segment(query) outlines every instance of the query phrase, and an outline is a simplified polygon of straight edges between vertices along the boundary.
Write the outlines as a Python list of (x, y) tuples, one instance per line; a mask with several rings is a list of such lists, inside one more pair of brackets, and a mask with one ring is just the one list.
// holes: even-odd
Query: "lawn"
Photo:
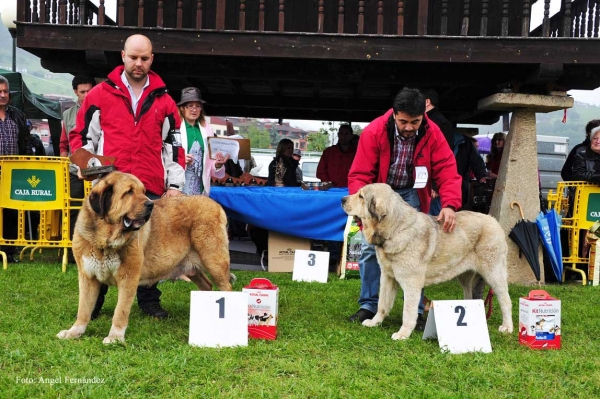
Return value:
[[(597, 338), (600, 324), (599, 288), (572, 284), (547, 286), (549, 292), (562, 300), (562, 349), (553, 351), (535, 351), (519, 345), (516, 331), (507, 336), (496, 331), (502, 319), (495, 300), (494, 313), (488, 323), (493, 352), (456, 355), (441, 352), (436, 340), (421, 340), (422, 333), (415, 332), (408, 341), (392, 341), (390, 337), (401, 325), (401, 298), (381, 328), (367, 328), (346, 320), (356, 309), (360, 280), (338, 280), (331, 275), (328, 284), (293, 282), (289, 273), (278, 274), (236, 271), (238, 280), (233, 290), (240, 291), (253, 277), (267, 277), (280, 287), (278, 339), (272, 341), (250, 340), (248, 347), (213, 349), (188, 346), (190, 291), (196, 286), (182, 281), (160, 283), (163, 306), (172, 314), (168, 320), (159, 321), (143, 316), (134, 303), (125, 344), (103, 345), (102, 340), (108, 333), (116, 300), (116, 289), (110, 288), (103, 312), (81, 339), (66, 341), (55, 338), (58, 331), (70, 327), (77, 310), (77, 270), (72, 266), (63, 274), (58, 263), (26, 261), (0, 272), (0, 371), (0, 390), (2, 398), (120, 398), (157, 397), (190, 398), (484, 398), (600, 398), (600, 342)], [(427, 296), (434, 299), (459, 299), (463, 292), (455, 281), (427, 288)], [(518, 298), (533, 288), (513, 285), (510, 289), (513, 306), (513, 321), (518, 327)]]

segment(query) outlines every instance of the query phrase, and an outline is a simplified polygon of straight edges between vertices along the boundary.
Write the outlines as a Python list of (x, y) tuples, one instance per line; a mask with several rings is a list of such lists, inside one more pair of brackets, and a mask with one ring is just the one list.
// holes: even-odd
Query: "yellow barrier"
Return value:
[[(25, 251), (31, 249), (30, 257), (32, 260), (35, 250), (43, 248), (57, 248), (62, 249), (62, 271), (66, 272), (67, 260), (67, 249), (71, 247), (70, 232), (70, 210), (80, 209), (83, 199), (70, 198), (69, 167), (70, 162), (68, 158), (54, 157), (0, 156), (0, 245), (17, 246), (23, 246), (20, 256), (21, 260)], [(4, 238), (2, 214), (4, 209), (12, 209), (18, 212), (17, 237), (13, 239)], [(27, 238), (25, 234), (28, 212), (40, 212), (40, 220), (37, 239)], [(0, 251), (3, 262), (3, 268), (7, 269), (6, 255)], [(89, 191), (90, 183), (85, 186), (86, 195)]]
[[(585, 237), (585, 233), (596, 221), (600, 220), (600, 187), (595, 184), (580, 181), (578, 182), (559, 182), (555, 193), (551, 189), (548, 194), (548, 205), (549, 209), (554, 208), (562, 218), (562, 225), (561, 229), (567, 231), (569, 252), (567, 256), (563, 256), (564, 270), (581, 274), (583, 286), (587, 283), (587, 277), (585, 271), (579, 268), (578, 265), (589, 265), (589, 254), (582, 252), (582, 244)], [(563, 282), (566, 273), (563, 273)], [(572, 206), (572, 212), (568, 211)]]

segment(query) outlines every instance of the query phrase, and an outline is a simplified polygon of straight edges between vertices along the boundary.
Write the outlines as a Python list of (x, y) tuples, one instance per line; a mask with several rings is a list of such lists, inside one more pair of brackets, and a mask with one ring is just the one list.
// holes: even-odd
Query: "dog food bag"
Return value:
[(358, 260), (359, 260), (362, 252), (361, 248), (362, 236), (362, 232), (352, 217), (349, 217), (344, 233), (344, 242), (342, 254), (342, 261), (340, 277), (341, 279), (355, 277), (360, 277), (359, 272)]
[(544, 290), (531, 290), (527, 297), (520, 298), (519, 305), (519, 343), (534, 349), (560, 349), (561, 341), (561, 301), (552, 297)]
[(278, 300), (279, 288), (272, 284), (270, 280), (263, 278), (253, 278), (247, 286), (243, 287), (242, 292), (248, 292), (248, 331), (250, 338), (272, 340), (276, 339), (277, 335), (278, 305)]

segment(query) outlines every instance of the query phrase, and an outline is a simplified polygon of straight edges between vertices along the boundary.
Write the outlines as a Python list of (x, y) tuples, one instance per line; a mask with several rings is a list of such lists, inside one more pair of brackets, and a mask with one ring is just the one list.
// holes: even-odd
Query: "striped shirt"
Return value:
[(18, 136), (19, 130), (16, 122), (10, 117), (7, 114), (4, 120), (0, 120), (0, 155), (19, 155), (18, 144)]
[(416, 134), (409, 138), (402, 137), (398, 132), (397, 126), (395, 128), (394, 145), (386, 183), (394, 189), (412, 187), (414, 184), (412, 173), (414, 169), (413, 158), (415, 148)]

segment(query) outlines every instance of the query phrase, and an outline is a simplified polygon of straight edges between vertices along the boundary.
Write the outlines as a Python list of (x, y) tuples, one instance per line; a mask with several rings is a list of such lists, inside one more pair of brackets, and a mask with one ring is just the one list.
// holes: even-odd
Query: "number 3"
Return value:
[(308, 266), (314, 266), (316, 262), (315, 260), (316, 256), (315, 254), (312, 253), (308, 254), (308, 256), (309, 260), (308, 261)]

